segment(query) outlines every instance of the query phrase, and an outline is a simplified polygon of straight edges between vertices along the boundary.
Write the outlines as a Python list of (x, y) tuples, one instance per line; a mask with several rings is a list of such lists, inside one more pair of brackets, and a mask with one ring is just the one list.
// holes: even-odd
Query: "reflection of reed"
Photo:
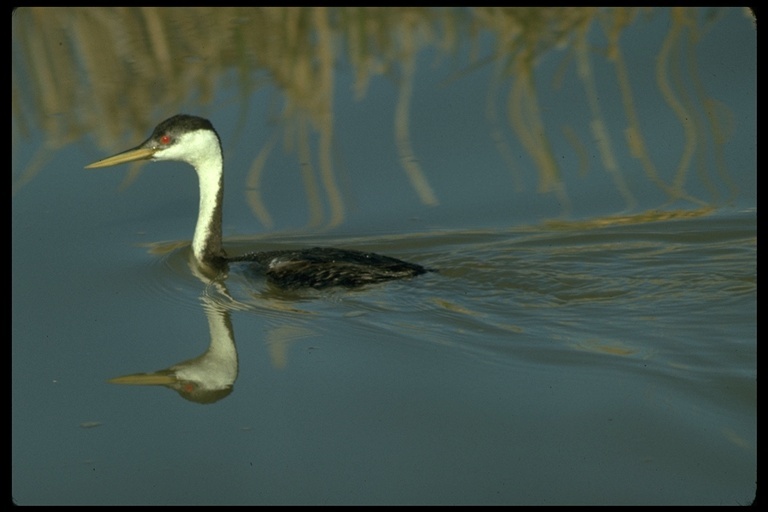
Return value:
[[(566, 214), (570, 204), (565, 191), (559, 167), (552, 154), (550, 141), (539, 110), (539, 94), (533, 82), (537, 57), (554, 46), (570, 46), (576, 58), (578, 72), (592, 116), (590, 124), (593, 139), (605, 170), (611, 177), (628, 210), (632, 210), (637, 203), (615, 155), (614, 145), (600, 107), (598, 89), (590, 64), (591, 52), (586, 36), (595, 19), (599, 20), (608, 39), (607, 58), (614, 64), (627, 118), (626, 140), (629, 153), (641, 163), (648, 179), (667, 195), (670, 202), (683, 199), (701, 208), (709, 203), (690, 194), (685, 187), (694, 154), (698, 157), (700, 178), (716, 201), (720, 195), (705, 169), (705, 149), (697, 149), (698, 139), (711, 132), (717, 173), (734, 196), (735, 188), (726, 170), (722, 149), (725, 140), (719, 117), (713, 114), (723, 112), (712, 108), (714, 100), (706, 96), (695, 66), (696, 56), (693, 43), (701, 36), (698, 27), (699, 9), (672, 8), (670, 29), (657, 57), (657, 81), (661, 94), (683, 128), (685, 139), (680, 160), (670, 184), (662, 177), (652, 159), (643, 138), (628, 71), (622, 55), (619, 39), (624, 30), (636, 20), (639, 9), (492, 9), (484, 11), (488, 24), (507, 27), (506, 38), (499, 33), (497, 40), (499, 56), (504, 59), (499, 69), (512, 83), (508, 100), (509, 121), (517, 137), (531, 157), (537, 168), (540, 192), (555, 192)], [(507, 162), (512, 158), (495, 120), (492, 96), (487, 107), (493, 128), (492, 135)], [(580, 168), (584, 172), (587, 152), (573, 128), (565, 127), (565, 137), (579, 156)], [(680, 75), (686, 62), (690, 67), (685, 80)], [(702, 109), (707, 115), (709, 126), (700, 121)], [(684, 63), (680, 51), (683, 46), (687, 52)], [(498, 89), (498, 77), (492, 85), (492, 92)], [(697, 94), (695, 101), (688, 94), (691, 89)], [(687, 34), (685, 45), (680, 41), (683, 33)]]
[[(487, 23), (497, 36), (497, 58), (499, 62), (498, 71), (511, 83), (507, 101), (508, 119), (518, 139), (533, 160), (539, 180), (538, 191), (543, 192), (554, 192), (564, 212), (570, 211), (570, 204), (560, 172), (552, 151), (548, 133), (541, 116), (534, 72), (538, 57), (555, 47), (565, 44), (573, 37), (586, 31), (599, 10), (592, 8), (579, 9), (571, 8), (492, 8), (478, 10), (477, 16)], [(506, 144), (499, 139), (499, 130), (493, 130), (497, 146), (505, 148)], [(510, 160), (509, 151), (504, 148), (503, 153), (507, 155), (506, 160)]]
[(618, 215), (613, 215), (597, 217), (586, 220), (569, 221), (565, 220), (552, 220), (545, 223), (548, 228), (552, 229), (582, 231), (590, 229), (601, 228), (612, 226), (640, 224), (673, 220), (697, 218), (713, 214), (714, 207), (703, 207), (699, 208), (680, 210), (647, 210), (638, 214)]
[[(691, 104), (690, 99), (685, 97), (687, 88), (682, 85), (683, 81), (680, 77), (680, 71), (679, 42), (684, 26), (679, 21), (685, 21), (686, 17), (684, 13), (689, 10), (677, 8), (673, 10), (673, 19), (679, 23), (673, 23), (660, 51), (657, 63), (657, 81), (665, 100), (675, 114), (683, 129), (685, 140), (683, 150), (672, 185), (668, 187), (664, 183), (664, 189), (674, 198), (688, 195), (684, 193), (684, 185), (687, 173), (697, 145), (697, 128), (695, 119), (697, 115)], [(671, 69), (672, 77), (677, 87), (673, 88), (669, 81), (669, 73), (667, 69)], [(675, 59), (674, 63), (668, 68), (670, 59)], [(672, 56), (673, 51), (676, 55)]]
[[(278, 88), (284, 99), (279, 113), (285, 147), (299, 154), (311, 226), (343, 223), (346, 205), (336, 178), (334, 158), (334, 97), (337, 64), (345, 57), (355, 77), (354, 94), (361, 99), (373, 77), (386, 74), (395, 78), (399, 94), (392, 121), (400, 162), (420, 200), (429, 206), (439, 203), (412, 145), (409, 125), (416, 61), (420, 51), (431, 46), (448, 53), (467, 41), (478, 49), (480, 33), (492, 34), (492, 59), (475, 56), (471, 69), (492, 60), (497, 71), (490, 85), (486, 107), (494, 140), (505, 160), (511, 165), (517, 155), (500, 124), (500, 111), (536, 168), (539, 192), (554, 193), (567, 214), (570, 203), (562, 171), (552, 151), (555, 133), (547, 128), (540, 109), (542, 92), (535, 81), (539, 58), (556, 48), (570, 47), (591, 116), (591, 135), (603, 166), (629, 211), (637, 204), (616, 153), (617, 148), (600, 108), (587, 35), (598, 23), (608, 40), (607, 61), (613, 64), (626, 115), (625, 140), (629, 154), (638, 160), (647, 178), (672, 201), (682, 199), (700, 206), (708, 202), (686, 191), (691, 166), (698, 166), (698, 175), (716, 201), (721, 196), (705, 165), (712, 161), (718, 177), (729, 187), (731, 197), (735, 191), (724, 165), (723, 144), (728, 131), (722, 125), (725, 109), (707, 95), (696, 73), (694, 44), (700, 35), (700, 10), (685, 8), (669, 10), (670, 28), (657, 56), (657, 81), (660, 93), (680, 123), (684, 136), (682, 154), (670, 179), (656, 167), (645, 142), (619, 40), (626, 28), (637, 22), (641, 10), (632, 8), (496, 8), (448, 9), (418, 8), (151, 8), (25, 9), (14, 25), (12, 116), (18, 128), (37, 123), (49, 135), (40, 157), (13, 183), (14, 191), (33, 178), (48, 152), (74, 140), (85, 130), (95, 135), (101, 144), (111, 146), (119, 139), (140, 140), (157, 121), (193, 98), (204, 104), (210, 102), (221, 75), (234, 68), (243, 99), (268, 82)], [(274, 223), (258, 191), (268, 157), (279, 137), (264, 141), (247, 178), (246, 195), (255, 215), (265, 226)], [(566, 138), (577, 150), (582, 171), (589, 153), (573, 128), (565, 128)], [(76, 78), (75, 71), (84, 71), (90, 81), (84, 84)], [(498, 110), (495, 95), (505, 96), (506, 107)], [(704, 157), (709, 147), (715, 158)], [(67, 116), (50, 115), (59, 112), (74, 113)]]
[[(399, 96), (396, 107), (395, 120), (396, 143), (401, 163), (404, 167), (412, 185), (423, 203), (429, 205), (436, 205), (438, 201), (428, 182), (426, 177), (417, 160), (410, 143), (408, 116), (413, 87), (412, 88), (415, 64), (415, 55), (410, 53), (402, 58), (402, 73), (399, 86)], [(403, 35), (404, 46), (409, 47), (413, 46), (410, 40), (412, 34), (404, 30)]]
[(634, 208), (636, 201), (628, 187), (619, 166), (613, 149), (614, 145), (605, 121), (598, 98), (597, 86), (592, 72), (586, 35), (582, 33), (575, 41), (577, 60), (578, 75), (583, 84), (592, 117), (590, 125), (592, 133), (602, 159), (603, 167), (612, 178), (616, 187), (624, 200), (628, 209)]

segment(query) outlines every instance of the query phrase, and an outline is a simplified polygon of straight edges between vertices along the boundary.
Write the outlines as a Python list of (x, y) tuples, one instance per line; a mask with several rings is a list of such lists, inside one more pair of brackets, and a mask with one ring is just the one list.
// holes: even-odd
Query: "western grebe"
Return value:
[(256, 252), (229, 258), (222, 247), (223, 168), (223, 155), (220, 138), (209, 120), (194, 116), (179, 114), (160, 123), (146, 141), (134, 148), (90, 164), (85, 168), (100, 168), (138, 160), (173, 160), (185, 162), (193, 166), (198, 175), (200, 192), (198, 217), (192, 242), (192, 252), (198, 265), (207, 271), (220, 272), (233, 262), (251, 262), (272, 282), (280, 287), (290, 289), (308, 287), (320, 289), (332, 286), (354, 287), (396, 279), (410, 278), (431, 271), (425, 267), (390, 257), (361, 251), (318, 247), (305, 249)]

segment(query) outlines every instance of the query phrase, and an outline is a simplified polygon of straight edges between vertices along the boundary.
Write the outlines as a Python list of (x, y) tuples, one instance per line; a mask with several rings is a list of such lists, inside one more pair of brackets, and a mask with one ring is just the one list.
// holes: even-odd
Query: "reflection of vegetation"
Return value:
[[(539, 112), (537, 90), (534, 84), (535, 64), (541, 53), (555, 46), (569, 46), (576, 57), (578, 74), (583, 86), (592, 118), (590, 126), (604, 168), (612, 178), (628, 209), (632, 209), (637, 204), (615, 156), (614, 143), (600, 107), (598, 89), (591, 64), (590, 48), (587, 42), (588, 34), (597, 18), (608, 40), (606, 52), (609, 61), (614, 64), (628, 122), (625, 132), (627, 145), (632, 156), (640, 161), (648, 178), (664, 192), (670, 201), (685, 199), (700, 206), (707, 203), (688, 194), (685, 189), (685, 181), (696, 146), (696, 138), (711, 132), (721, 176), (734, 194), (733, 186), (724, 170), (722, 148), (724, 141), (719, 120), (708, 105), (712, 100), (706, 97), (695, 69), (688, 75), (698, 96), (696, 103), (686, 94), (690, 88), (680, 76), (686, 62), (692, 68), (695, 64), (694, 44), (700, 35), (697, 25), (700, 13), (697, 9), (679, 8), (671, 10), (672, 25), (657, 60), (657, 82), (666, 102), (675, 113), (684, 129), (685, 143), (683, 154), (672, 183), (667, 183), (656, 169), (644, 141), (627, 68), (622, 56), (620, 37), (625, 29), (633, 23), (641, 9), (565, 9), (528, 9), (494, 10), (488, 18), (488, 24), (519, 28), (509, 31), (506, 39), (498, 38), (499, 65), (503, 66), (500, 75), (514, 77), (508, 100), (509, 119), (518, 137), (537, 165), (540, 191), (557, 193), (562, 205), (569, 205), (559, 167), (554, 158), (548, 136)], [(583, 169), (586, 152), (572, 129), (566, 126), (566, 136), (575, 148)], [(710, 114), (708, 127), (698, 121), (696, 104)], [(685, 62), (680, 52), (682, 34), (687, 35), (684, 48), (687, 52)], [(702, 179), (716, 195), (716, 188), (703, 173)], [(673, 88), (669, 82), (670, 70), (676, 84)], [(496, 108), (491, 105), (488, 112), (496, 112)], [(705, 159), (700, 150), (700, 164)]]
[[(120, 134), (139, 141), (158, 120), (195, 96), (202, 104), (210, 101), (223, 73), (234, 68), (242, 94), (237, 101), (248, 102), (251, 92), (269, 82), (278, 88), (284, 100), (280, 107), (284, 146), (299, 153), (311, 219), (316, 225), (323, 217), (323, 204), (330, 208), (326, 223), (333, 225), (343, 222), (345, 207), (334, 169), (334, 97), (337, 67), (344, 53), (355, 78), (354, 94), (361, 99), (375, 76), (385, 74), (396, 81), (399, 93), (393, 121), (397, 151), (411, 184), (424, 204), (437, 204), (437, 198), (411, 144), (409, 122), (417, 57), (422, 50), (432, 46), (443, 52), (455, 51), (468, 40), (474, 51), (473, 69), (491, 60), (496, 71), (487, 96), (487, 110), (495, 143), (509, 164), (518, 159), (505, 130), (511, 129), (536, 168), (540, 192), (554, 193), (567, 213), (570, 204), (563, 173), (553, 151), (553, 136), (542, 116), (536, 70), (541, 58), (559, 48), (569, 48), (591, 118), (587, 126), (602, 164), (629, 211), (637, 204), (617, 154), (617, 130), (608, 128), (601, 106), (589, 40), (599, 28), (606, 39), (605, 61), (613, 65), (626, 116), (625, 140), (629, 153), (639, 161), (647, 178), (672, 201), (683, 199), (699, 207), (709, 202), (691, 195), (685, 188), (693, 164), (715, 200), (721, 199), (705, 164), (711, 160), (733, 196), (734, 188), (725, 170), (723, 146), (728, 130), (721, 126), (724, 108), (707, 96), (697, 75), (695, 45), (702, 32), (701, 24), (713, 22), (698, 9), (680, 8), (670, 10), (670, 28), (657, 57), (657, 82), (661, 96), (682, 125), (684, 148), (671, 178), (657, 168), (648, 152), (620, 42), (621, 35), (647, 10), (628, 8), (483, 8), (461, 9), (411, 8), (150, 8), (24, 9), (14, 25), (13, 116), (18, 130), (35, 122), (49, 134), (50, 150), (70, 142), (86, 129), (111, 148)], [(261, 198), (259, 185), (268, 157), (279, 137), (266, 141), (253, 164), (246, 188), (249, 202), (261, 222), (271, 226), (271, 217)], [(575, 149), (579, 169), (587, 169), (589, 151), (574, 128), (565, 126), (566, 139)], [(16, 188), (28, 181), (45, 161), (45, 150), (15, 184)], [(485, 60), (477, 56), (486, 34), (491, 34), (492, 55)], [(73, 71), (84, 71), (91, 80), (85, 85), (74, 77)], [(28, 74), (31, 87), (21, 86), (20, 73)], [(506, 92), (505, 109), (498, 106), (497, 95)], [(506, 125), (501, 124), (499, 112), (506, 112)], [(707, 158), (707, 146), (715, 157)]]
[(590, 229), (612, 226), (639, 224), (654, 222), (695, 218), (705, 216), (710, 214), (714, 211), (712, 207), (697, 208), (682, 210), (649, 210), (636, 214), (603, 216), (581, 221), (575, 221), (555, 220), (546, 222), (545, 224), (549, 229), (584, 231)]

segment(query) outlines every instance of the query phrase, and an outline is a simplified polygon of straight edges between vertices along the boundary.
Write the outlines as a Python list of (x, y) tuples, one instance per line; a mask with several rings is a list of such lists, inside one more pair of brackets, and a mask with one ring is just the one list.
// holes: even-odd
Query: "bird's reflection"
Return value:
[[(162, 386), (175, 390), (185, 399), (202, 404), (214, 403), (228, 396), (232, 391), (238, 375), (238, 358), (230, 311), (238, 308), (237, 302), (230, 294), (225, 283), (226, 273), (211, 274), (198, 265), (190, 253), (187, 260), (187, 266), (193, 275), (208, 289), (216, 293), (203, 293), (200, 298), (203, 310), (206, 316), (209, 328), (210, 342), (208, 349), (198, 357), (177, 363), (165, 369), (149, 373), (130, 374), (109, 379), (109, 383), (129, 385)], [(217, 300), (216, 296), (224, 297), (226, 301)]]
[(131, 374), (110, 379), (110, 383), (132, 385), (150, 385), (165, 386), (178, 392), (181, 397), (191, 401), (203, 404), (213, 403), (231, 394), (238, 372), (238, 358), (229, 311), (221, 305), (214, 302), (211, 297), (204, 295), (201, 299), (209, 327), (210, 337), (210, 344), (206, 352), (194, 358), (155, 372)]
[[(186, 260), (180, 263), (179, 270), (188, 270), (205, 288), (199, 299), (209, 327), (210, 343), (208, 349), (197, 357), (177, 363), (167, 368), (147, 373), (136, 373), (112, 378), (107, 381), (114, 384), (150, 386), (163, 386), (177, 391), (181, 397), (194, 402), (204, 404), (214, 403), (226, 397), (233, 391), (239, 368), (234, 330), (230, 315), (232, 311), (249, 311), (254, 306), (237, 300), (230, 291), (231, 286), (236, 289), (243, 283), (253, 284), (247, 273), (236, 267), (213, 273), (198, 264), (188, 246)], [(290, 325), (277, 327), (264, 334), (273, 367), (282, 368), (287, 364), (287, 346), (298, 340), (311, 336), (313, 331)], [(261, 303), (276, 311), (304, 315), (312, 313), (296, 306), (306, 296), (298, 292), (271, 287), (262, 281)], [(178, 244), (173, 244), (172, 252), (179, 249)], [(174, 257), (181, 256), (182, 252), (177, 252)]]
[[(249, 276), (237, 268), (228, 267), (215, 271), (199, 265), (188, 244), (170, 243), (155, 243), (150, 246), (150, 253), (157, 255), (167, 255), (170, 269), (186, 276), (190, 274), (203, 285), (203, 292), (199, 299), (209, 327), (210, 345), (203, 354), (154, 372), (129, 374), (108, 379), (108, 383), (139, 386), (162, 386), (175, 390), (183, 399), (202, 404), (215, 403), (231, 394), (238, 375), (239, 364), (231, 312), (241, 310), (251, 310), (252, 306), (236, 299), (230, 292), (230, 286), (236, 289), (246, 281), (252, 286)], [(258, 288), (263, 290), (262, 295), (271, 309), (296, 313), (308, 313), (293, 306), (301, 296), (298, 292), (273, 289), (263, 280)], [(286, 365), (286, 345), (297, 338), (292, 330), (289, 336), (266, 334), (273, 365), (280, 368)]]

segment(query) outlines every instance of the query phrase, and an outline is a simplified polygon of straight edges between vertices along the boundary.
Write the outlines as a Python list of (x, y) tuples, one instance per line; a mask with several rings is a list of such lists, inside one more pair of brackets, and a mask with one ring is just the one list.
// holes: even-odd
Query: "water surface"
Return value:
[[(543, 40), (528, 69), (518, 48), (502, 37), (521, 11), (456, 10), (456, 51), (447, 51), (452, 18), (437, 18), (439, 10), (391, 10), (339, 20), (332, 11), (271, 10), (202, 10), (27, 9), (14, 16), (14, 75), (12, 241), (12, 496), (20, 504), (747, 504), (754, 498), (756, 475), (756, 69), (754, 28), (742, 10), (643, 10), (619, 31), (619, 46), (611, 46), (611, 27), (632, 11), (598, 11), (582, 39)], [(235, 270), (222, 282), (202, 280), (187, 263), (198, 198), (194, 172), (180, 163), (163, 163), (90, 171), (82, 166), (143, 141), (155, 123), (179, 111), (210, 117), (223, 139), (227, 169), (224, 229), (229, 253), (320, 245), (377, 251), (439, 269), (416, 279), (356, 290), (283, 292)], [(47, 27), (62, 37), (77, 71), (54, 92), (36, 72), (55, 69), (55, 45), (32, 46), (28, 35)], [(332, 78), (300, 67), (307, 47), (315, 64), (322, 60), (327, 42), (340, 49)], [(225, 46), (197, 45), (187, 35), (216, 19)], [(368, 55), (351, 44), (357, 26), (372, 38)], [(288, 35), (299, 19), (312, 28), (312, 45), (302, 46), (303, 34)], [(290, 68), (284, 54), (270, 55), (278, 48), (293, 50)], [(696, 31), (680, 29), (693, 11)], [(622, 82), (621, 61), (627, 66), (630, 82)]]

